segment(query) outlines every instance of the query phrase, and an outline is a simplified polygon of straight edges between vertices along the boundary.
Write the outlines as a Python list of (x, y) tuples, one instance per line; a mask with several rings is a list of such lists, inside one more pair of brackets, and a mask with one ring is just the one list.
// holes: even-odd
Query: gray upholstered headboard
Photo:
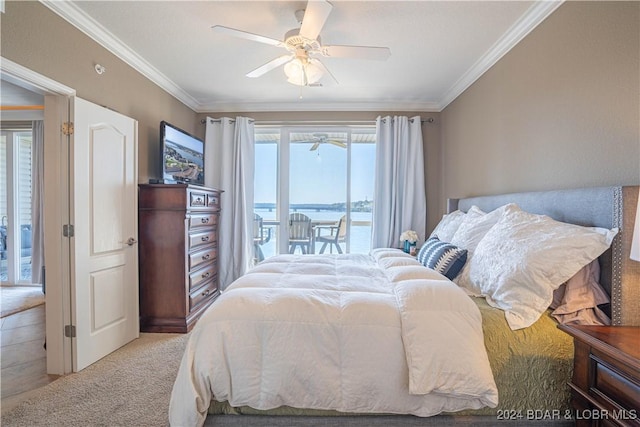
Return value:
[(640, 263), (631, 260), (629, 256), (639, 189), (637, 185), (623, 187), (605, 187), (517, 193), (456, 199), (448, 199), (448, 212), (459, 209), (465, 212), (474, 205), (487, 212), (509, 203), (515, 203), (522, 209), (531, 213), (547, 215), (556, 220), (586, 226), (594, 226), (608, 228), (619, 228), (620, 232), (613, 241), (611, 248), (599, 258), (601, 266), (601, 284), (611, 296), (610, 314), (614, 325), (629, 325), (640, 326)]

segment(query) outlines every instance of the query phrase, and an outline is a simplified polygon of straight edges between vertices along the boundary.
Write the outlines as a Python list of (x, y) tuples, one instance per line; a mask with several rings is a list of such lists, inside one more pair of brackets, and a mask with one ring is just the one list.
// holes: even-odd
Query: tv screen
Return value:
[(161, 148), (163, 182), (188, 183), (204, 185), (204, 142), (190, 134), (162, 120), (160, 126)]

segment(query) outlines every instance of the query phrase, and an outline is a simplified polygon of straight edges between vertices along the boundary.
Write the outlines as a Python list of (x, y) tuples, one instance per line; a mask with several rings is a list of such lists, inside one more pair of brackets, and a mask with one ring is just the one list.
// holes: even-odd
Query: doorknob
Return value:
[(135, 238), (131, 237), (127, 240), (126, 244), (127, 243), (130, 247), (131, 246), (136, 243), (137, 243), (137, 240)]

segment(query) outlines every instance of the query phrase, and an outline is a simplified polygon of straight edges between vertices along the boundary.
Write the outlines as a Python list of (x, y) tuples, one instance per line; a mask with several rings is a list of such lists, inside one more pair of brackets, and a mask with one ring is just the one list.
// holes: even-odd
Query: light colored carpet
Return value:
[(168, 409), (171, 390), (186, 343), (188, 335), (174, 334), (141, 334), (140, 338), (130, 343), (80, 372), (65, 376), (30, 394), (30, 398), (2, 415), (1, 426), (66, 426), (164, 426), (168, 424)]
[(40, 286), (0, 286), (0, 304), (1, 310), (0, 317), (5, 317), (37, 306), (45, 303), (45, 298)]

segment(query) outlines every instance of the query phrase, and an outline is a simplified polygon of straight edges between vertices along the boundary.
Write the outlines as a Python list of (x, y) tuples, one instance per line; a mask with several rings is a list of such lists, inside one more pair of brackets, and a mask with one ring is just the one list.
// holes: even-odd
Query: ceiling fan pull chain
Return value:
[(308, 86), (309, 82), (308, 83), (307, 72), (307, 66), (308, 64), (303, 62), (302, 65), (303, 79), (302, 84), (303, 82), (303, 86)]

